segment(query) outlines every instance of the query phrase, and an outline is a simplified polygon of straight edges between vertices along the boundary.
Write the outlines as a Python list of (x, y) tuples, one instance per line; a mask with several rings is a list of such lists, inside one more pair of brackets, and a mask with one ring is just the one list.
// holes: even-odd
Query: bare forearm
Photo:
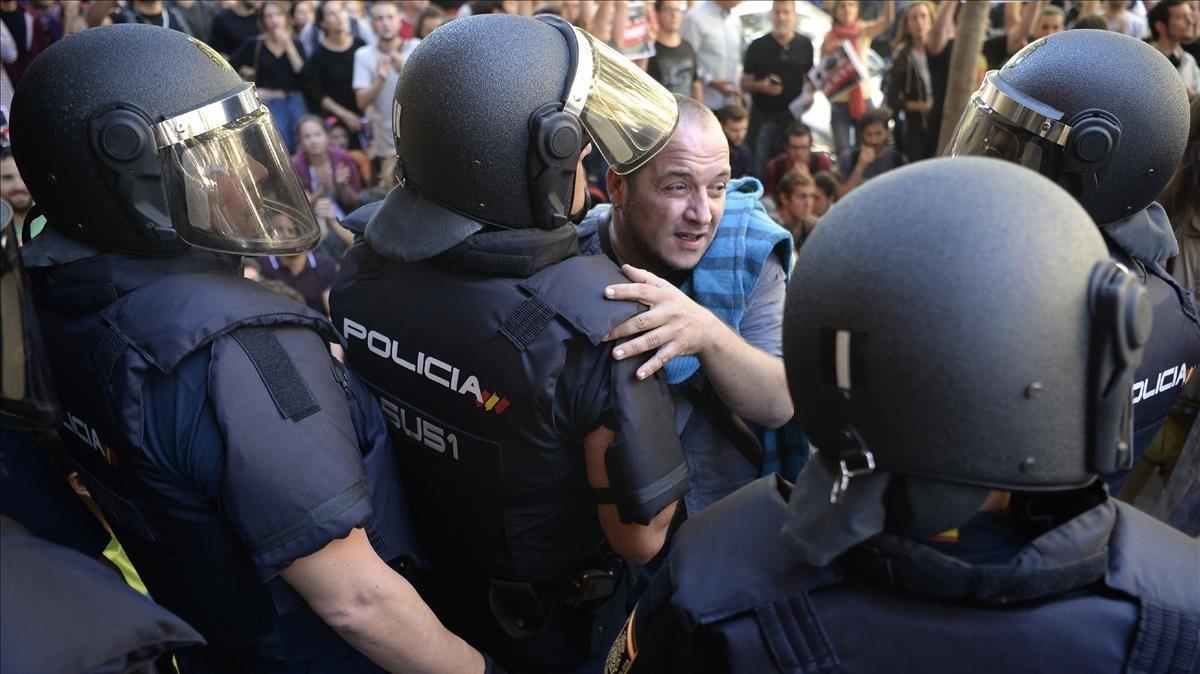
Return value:
[(721, 334), (715, 337), (710, 348), (699, 355), (704, 372), (723, 402), (733, 411), (745, 419), (770, 428), (782, 427), (793, 415), (793, 408), (788, 391), (783, 361), (750, 344), (723, 323), (719, 323)]
[(360, 109), (365, 109), (377, 96), (383, 85), (386, 80), (382, 77), (376, 76), (369, 86), (355, 90), (355, 100)]
[(351, 645), (378, 664), (391, 671), (441, 673), (482, 672), (484, 668), (482, 657), (461, 639), (445, 629), (411, 586), (399, 576), (394, 576), (388, 587), (375, 588), (378, 593), (371, 605), (360, 612), (351, 623), (335, 625), (336, 631)]
[[(656, 515), (647, 525), (622, 522), (616, 506), (612, 504), (597, 504), (597, 514), (606, 538), (617, 553), (633, 564), (645, 564), (657, 554), (665, 543), (667, 531), (677, 505), (673, 503)], [(604, 489), (610, 486), (606, 463), (607, 448), (615, 441), (616, 431), (601, 425), (585, 437), (584, 442), (586, 472), (589, 484), (594, 489)]]

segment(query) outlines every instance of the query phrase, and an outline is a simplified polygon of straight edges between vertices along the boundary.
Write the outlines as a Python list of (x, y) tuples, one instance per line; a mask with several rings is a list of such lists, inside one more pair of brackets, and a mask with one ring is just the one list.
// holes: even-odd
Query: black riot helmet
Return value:
[(668, 142), (678, 117), (674, 96), (629, 61), (586, 33), (553, 15), (533, 19), (508, 15), (480, 15), (452, 21), (426, 37), (407, 60), (396, 87), (393, 115), (400, 184), (366, 229), (368, 242), (386, 255), (403, 260), (422, 259), (443, 252), (484, 227), (556, 229), (569, 223), (576, 167), (581, 152), (590, 141), (614, 170), (623, 175), (641, 166)]
[(21, 262), (18, 237), (12, 222), (13, 211), (6, 201), (0, 200), (0, 359), (0, 425), (25, 430), (45, 430), (57, 428), (60, 412), (30, 293), (30, 287)]
[(799, 477), (786, 540), (812, 563), (821, 564), (883, 529), (920, 538), (966, 523), (993, 489), (1023, 492), (1062, 491), (1081, 487), (1130, 460), (1130, 387), (1153, 317), (1139, 279), (1111, 261), (1104, 241), (1089, 216), (1070, 195), (1045, 178), (1009, 163), (984, 158), (949, 158), (917, 163), (869, 181), (831, 209), (801, 251), (787, 293), (783, 333), (786, 373), (798, 420), (820, 451)]
[(143, 255), (172, 255), (190, 245), (237, 254), (282, 254), (306, 251), (318, 243), (319, 229), (285, 148), (265, 106), (223, 58), (205, 44), (177, 31), (135, 23), (86, 30), (55, 43), (37, 58), (23, 76), (13, 98), (11, 128), (14, 156), (31, 194), (47, 216), (47, 227), (99, 248)]
[(1040, 38), (1017, 53), (998, 71), (988, 72), (979, 90), (974, 94), (945, 152), (946, 156), (985, 155), (1020, 163), (1049, 177), (1074, 195), (1098, 224), (1104, 224), (1126, 218), (1148, 206), (1164, 188), (1182, 157), (1188, 134), (1188, 98), (1180, 76), (1165, 55), (1141, 41), (1116, 32), (1097, 30), (1072, 30)]

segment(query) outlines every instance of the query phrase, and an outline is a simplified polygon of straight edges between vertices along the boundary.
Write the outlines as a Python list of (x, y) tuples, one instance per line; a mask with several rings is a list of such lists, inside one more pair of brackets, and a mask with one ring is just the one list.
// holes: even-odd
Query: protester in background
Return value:
[(362, 46), (355, 51), (353, 59), (353, 79), (352, 83), (356, 106), (362, 110), (369, 128), (370, 143), (366, 144), (363, 149), (374, 164), (378, 165), (395, 154), (395, 146), (393, 138), (393, 97), (397, 81), (404, 62), (401, 53), (401, 39), (398, 32), (401, 24), (401, 15), (396, 5), (388, 0), (372, 3), (370, 10), (371, 24), (378, 41), (375, 46)]
[(929, 141), (930, 134), (936, 135), (937, 131), (929, 126), (933, 106), (933, 85), (925, 46), (932, 30), (934, 7), (932, 2), (922, 0), (908, 5), (901, 16), (896, 36), (892, 43), (895, 59), (892, 66), (886, 98), (889, 106), (896, 111), (900, 131), (899, 135), (901, 149), (914, 161), (931, 156), (934, 149)]
[(215, 16), (221, 9), (218, 4), (209, 0), (173, 0), (172, 4), (174, 9), (180, 13), (191, 29), (194, 37), (203, 41), (207, 41), (211, 31), (211, 25)]
[(839, 189), (839, 197), (843, 196), (864, 182), (878, 175), (908, 163), (904, 155), (890, 146), (891, 134), (888, 125), (890, 113), (886, 108), (868, 111), (859, 121), (859, 134), (863, 143), (839, 161), (842, 183)]
[(327, 316), (329, 312), (328, 305), (328, 293), (337, 272), (337, 263), (318, 248), (311, 251), (291, 255), (269, 256), (256, 260), (261, 278), (278, 280), (302, 295), (307, 306)]
[(117, 6), (110, 16), (110, 20), (112, 24), (129, 23), (139, 23), (176, 30), (188, 35), (194, 35), (194, 31), (188, 23), (184, 16), (172, 7), (165, 5), (164, 0), (130, 0), (125, 7)]
[(713, 111), (737, 100), (742, 55), (741, 44), (741, 21), (731, 13), (741, 0), (704, 0), (685, 13), (680, 31), (682, 38), (690, 44), (697, 54), (699, 74), (703, 85), (703, 103)]
[[(300, 35), (308, 25), (312, 22), (314, 11), (312, 0), (291, 0), (289, 16), (293, 34)], [(306, 44), (305, 51), (306, 55), (312, 55)]]
[(11, 61), (5, 61), (3, 67), (13, 87), (18, 85), (22, 75), (32, 60), (53, 42), (53, 37), (45, 26), (15, 0), (0, 0), (0, 21), (7, 27), (17, 52), (16, 58)]
[(815, 202), (820, 191), (817, 187), (813, 178), (807, 171), (793, 169), (784, 175), (777, 188), (775, 198), (778, 208), (780, 224), (791, 233), (795, 249), (799, 250), (808, 237), (817, 226), (818, 218), (814, 211)]
[(1195, 24), (1200, 18), (1196, 16), (1191, 3), (1183, 0), (1160, 0), (1149, 13), (1148, 20), (1152, 37), (1150, 43), (1168, 58), (1178, 71), (1190, 96), (1195, 96), (1200, 90), (1200, 68), (1194, 56), (1181, 48), (1181, 43), (1188, 40), (1195, 31)]
[(786, 130), (784, 152), (768, 162), (763, 181), (766, 194), (773, 194), (778, 183), (787, 172), (796, 168), (805, 170), (812, 174), (833, 169), (832, 160), (828, 154), (813, 149), (813, 137), (811, 129), (801, 122), (793, 122)]
[(290, 153), (297, 151), (297, 124), (308, 111), (301, 88), (300, 74), (305, 66), (301, 43), (291, 34), (287, 3), (276, 0), (269, 0), (261, 5), (258, 16), (261, 33), (243, 43), (229, 58), (230, 64), (248, 80), (254, 82), (260, 99), (265, 103)]
[(681, 37), (680, 31), (685, 3), (680, 0), (655, 0), (654, 6), (658, 23), (658, 31), (655, 46), (655, 55), (649, 58), (647, 66), (647, 73), (671, 92), (691, 97), (699, 101), (703, 99), (703, 86), (699, 77), (696, 53), (692, 45)]
[(375, 180), (375, 174), (370, 160), (362, 150), (351, 148), (349, 144), (351, 135), (344, 125), (334, 117), (326, 117), (325, 123), (330, 145), (347, 153), (353, 160), (359, 171), (360, 182), (364, 186), (373, 185)]
[[(884, 14), (872, 22), (864, 22), (859, 17), (859, 2), (855, 0), (833, 0), (830, 13), (834, 21), (823, 41), (820, 54), (823, 58), (837, 49), (845, 42), (864, 61), (871, 41), (890, 27), (895, 15), (894, 2), (884, 2)], [(834, 153), (839, 157), (851, 148), (851, 130), (870, 105), (870, 85), (866, 81), (831, 100), (831, 127), (834, 143)]]
[(237, 48), (260, 32), (257, 15), (259, 3), (253, 0), (240, 0), (228, 5), (228, 8), (213, 16), (208, 42), (210, 46), (224, 56), (231, 54)]
[(775, 0), (770, 13), (772, 30), (751, 43), (745, 53), (745, 71), (741, 80), (742, 89), (750, 93), (752, 102), (749, 126), (749, 145), (753, 152), (753, 175), (762, 175), (769, 159), (779, 152), (783, 143), (783, 133), (789, 123), (794, 120), (788, 106), (803, 90), (807, 74), (814, 64), (814, 48), (810, 38), (795, 33), (796, 13), (794, 0)]
[(1143, 40), (1149, 33), (1149, 28), (1146, 19), (1130, 10), (1128, 0), (1106, 0), (1104, 13), (1109, 25), (1109, 30), (1122, 33)]
[(731, 174), (734, 178), (751, 175), (754, 168), (752, 155), (746, 141), (749, 122), (749, 116), (745, 108), (735, 103), (724, 106), (715, 113), (729, 146)]
[(307, 64), (302, 76), (308, 93), (307, 97), (309, 108), (332, 114), (345, 124), (352, 134), (350, 141), (352, 147), (362, 147), (358, 136), (363, 130), (363, 123), (355, 98), (353, 87), (354, 55), (356, 50), (367, 44), (349, 32), (348, 18), (341, 0), (326, 0), (317, 6), (315, 20), (323, 35)]
[(837, 200), (840, 180), (833, 171), (818, 171), (813, 176), (815, 185), (818, 189), (815, 196), (813, 208), (813, 212), (818, 218), (822, 217)]
[(327, 132), (320, 118), (313, 115), (306, 115), (301, 119), (298, 128), (300, 150), (292, 158), (292, 163), (306, 191), (312, 194), (323, 194), (333, 198), (340, 211), (337, 215), (341, 219), (358, 205), (358, 191), (362, 188), (355, 162), (344, 151), (330, 145)]

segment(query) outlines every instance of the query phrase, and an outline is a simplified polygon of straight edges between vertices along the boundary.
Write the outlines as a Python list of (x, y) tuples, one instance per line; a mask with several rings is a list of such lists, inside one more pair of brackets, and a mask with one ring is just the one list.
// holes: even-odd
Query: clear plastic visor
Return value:
[(995, 113), (975, 104), (977, 99), (973, 99), (943, 152), (943, 156), (983, 156), (996, 158), (1022, 165), (1049, 177), (1053, 176), (1059, 147), (1043, 138), (1008, 123)]
[(579, 61), (565, 109), (577, 114), (596, 148), (617, 174), (623, 175), (638, 169), (653, 157), (670, 139), (678, 118), (678, 109), (674, 96), (628, 59), (582, 30), (574, 29), (578, 43)]
[(177, 131), (173, 134), (159, 134), (160, 156), (167, 181), (172, 221), (179, 236), (192, 246), (244, 255), (268, 255), (300, 253), (314, 248), (320, 240), (320, 230), (285, 147), (267, 109), (258, 102), (250, 88), (254, 108), (228, 121), (210, 114), (209, 121), (225, 122), (208, 129), (201, 112), (224, 104), (226, 117), (241, 111), (237, 106), (250, 107), (244, 90), (226, 100), (159, 124), (157, 128)]

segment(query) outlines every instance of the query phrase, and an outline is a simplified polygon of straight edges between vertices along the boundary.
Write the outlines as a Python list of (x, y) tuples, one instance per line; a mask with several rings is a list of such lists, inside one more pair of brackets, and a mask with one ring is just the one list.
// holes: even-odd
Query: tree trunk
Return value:
[(971, 96), (978, 86), (978, 64), (986, 32), (990, 4), (986, 2), (966, 2), (960, 6), (951, 60), (938, 145), (939, 156), (947, 144)]
[(1172, 475), (1164, 490), (1156, 507), (1150, 514), (1192, 537), (1200, 536), (1200, 421), (1193, 424), (1185, 441)]

